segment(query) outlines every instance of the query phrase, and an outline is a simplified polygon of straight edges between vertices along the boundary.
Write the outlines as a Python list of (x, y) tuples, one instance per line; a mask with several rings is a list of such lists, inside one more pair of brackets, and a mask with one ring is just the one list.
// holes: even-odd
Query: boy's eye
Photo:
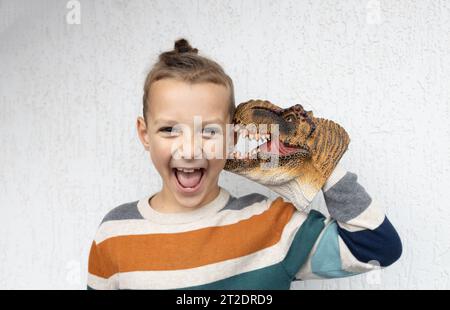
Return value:
[(179, 130), (175, 127), (176, 128), (172, 127), (163, 127), (158, 130), (160, 131), (169, 133), (173, 131), (173, 132), (177, 132)]
[[(210, 137), (213, 136), (214, 136), (220, 133), (220, 129), (212, 127), (208, 127), (210, 128), (204, 128), (203, 130), (203, 134)], [(180, 131), (179, 128), (170, 126), (165, 126), (167, 127), (162, 127), (158, 130), (165, 133), (170, 133), (172, 132), (177, 133)]]
[(210, 128), (204, 128), (203, 131), (207, 136), (212, 136), (216, 135), (220, 133), (220, 130), (216, 128), (208, 127)]

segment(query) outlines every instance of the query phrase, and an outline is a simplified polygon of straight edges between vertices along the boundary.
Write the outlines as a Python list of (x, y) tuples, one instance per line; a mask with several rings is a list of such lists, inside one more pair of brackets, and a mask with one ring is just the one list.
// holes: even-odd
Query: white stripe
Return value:
[(347, 222), (346, 223), (338, 222), (338, 225), (342, 228), (350, 232), (354, 232), (361, 231), (367, 229), (373, 230), (381, 225), (385, 218), (385, 213), (383, 209), (377, 200), (372, 200), (370, 204), (361, 214)]
[(381, 267), (376, 266), (366, 263), (361, 262), (355, 258), (344, 242), (340, 236), (338, 236), (338, 240), (340, 252), (340, 254), (342, 269), (349, 272), (360, 273), (370, 271), (375, 269), (379, 269)]
[(92, 274), (88, 272), (88, 276), (87, 285), (94, 289), (99, 290), (108, 290), (117, 289), (118, 287), (118, 274), (116, 274), (108, 278), (103, 278)]
[(151, 194), (139, 200), (137, 204), (138, 211), (141, 213), (142, 217), (147, 219), (153, 222), (157, 222), (162, 224), (175, 225), (196, 221), (207, 217), (211, 217), (225, 206), (230, 197), (230, 193), (224, 188), (220, 187), (219, 195), (211, 201), (199, 208), (186, 212), (166, 213), (157, 211), (151, 207), (149, 201), (155, 194)]
[(328, 218), (330, 217), (329, 213), (324, 196), (323, 192), (324, 191), (320, 190), (319, 191), (316, 195), (311, 203), (308, 207), (308, 212), (312, 209), (317, 211), (324, 215), (327, 219)]
[(130, 235), (136, 235), (160, 233), (177, 233), (212, 227), (230, 225), (249, 218), (253, 216), (261, 214), (268, 209), (273, 201), (272, 199), (267, 199), (260, 202), (257, 202), (240, 210), (224, 210), (219, 212), (213, 217), (204, 217), (206, 218), (194, 222), (175, 225), (168, 225), (151, 222), (145, 219), (121, 220), (116, 220), (104, 222), (99, 228), (96, 234), (95, 239), (97, 245), (107, 239), (112, 237)]
[(278, 263), (284, 259), (289, 249), (295, 235), (299, 228), (306, 218), (306, 215), (297, 211), (293, 215), (290, 221), (286, 225), (282, 233), (280, 241), (276, 244), (272, 246), (251, 254), (241, 257), (194, 268), (179, 270), (157, 271), (140, 271), (120, 273), (120, 289), (169, 289), (194, 286), (201, 285), (221, 280), (242, 273), (259, 269)]
[(325, 192), (331, 188), (333, 186), (341, 179), (344, 177), (347, 172), (347, 171), (343, 166), (342, 162), (340, 160), (329, 177), (325, 183), (322, 188), (323, 192)]

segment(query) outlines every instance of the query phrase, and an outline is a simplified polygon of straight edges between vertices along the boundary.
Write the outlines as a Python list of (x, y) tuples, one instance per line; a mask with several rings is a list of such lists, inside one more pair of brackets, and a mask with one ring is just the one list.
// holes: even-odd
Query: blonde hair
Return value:
[(150, 87), (152, 83), (165, 78), (172, 78), (191, 83), (195, 83), (210, 82), (227, 87), (230, 90), (229, 111), (231, 121), (234, 116), (235, 109), (234, 88), (232, 79), (228, 76), (220, 65), (216, 62), (203, 56), (198, 55), (198, 48), (192, 48), (186, 39), (182, 38), (175, 41), (174, 50), (161, 53), (158, 60), (153, 66), (146, 78), (144, 86), (143, 105), (143, 114), (146, 124), (147, 122), (146, 114), (148, 110)]

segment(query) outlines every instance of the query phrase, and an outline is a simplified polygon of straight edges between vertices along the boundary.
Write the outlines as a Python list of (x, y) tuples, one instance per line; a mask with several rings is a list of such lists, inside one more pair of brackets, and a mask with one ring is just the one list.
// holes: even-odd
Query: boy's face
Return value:
[(140, 140), (149, 152), (153, 163), (162, 178), (163, 184), (160, 200), (171, 206), (169, 209), (180, 211), (185, 208), (195, 208), (209, 202), (216, 197), (219, 191), (218, 181), (220, 173), (226, 163), (226, 134), (233, 135), (236, 139), (236, 133), (226, 131), (226, 124), (230, 123), (229, 106), (229, 91), (225, 86), (209, 83), (191, 84), (173, 79), (163, 79), (152, 83), (149, 96), (148, 121), (147, 126), (142, 116), (137, 119), (137, 127)]

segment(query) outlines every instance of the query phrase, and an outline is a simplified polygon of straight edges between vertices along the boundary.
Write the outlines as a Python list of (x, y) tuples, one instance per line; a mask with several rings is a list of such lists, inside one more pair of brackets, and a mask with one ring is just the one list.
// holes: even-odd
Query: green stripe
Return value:
[(223, 290), (227, 289), (244, 290), (285, 290), (290, 288), (291, 281), (287, 275), (282, 265), (280, 263), (252, 271), (243, 273), (217, 281), (203, 285), (179, 288), (183, 290)]
[(306, 261), (317, 239), (325, 226), (324, 221), (326, 216), (315, 210), (311, 210), (309, 213), (307, 218), (299, 229), (283, 262), (285, 268), (292, 280), (294, 279), (296, 274)]
[(352, 276), (358, 274), (343, 270), (341, 261), (339, 244), (338, 239), (337, 223), (334, 221), (329, 224), (325, 230), (314, 254), (311, 260), (311, 269), (314, 274), (324, 278), (338, 278)]

